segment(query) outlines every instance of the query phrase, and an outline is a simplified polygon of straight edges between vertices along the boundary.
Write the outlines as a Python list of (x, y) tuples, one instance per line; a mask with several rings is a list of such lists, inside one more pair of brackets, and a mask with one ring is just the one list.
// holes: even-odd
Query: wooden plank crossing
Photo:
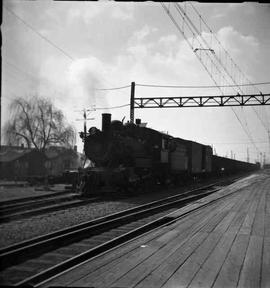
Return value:
[[(212, 287), (216, 288), (223, 287), (270, 287), (270, 172), (260, 172), (244, 179), (225, 188), (217, 194), (208, 196), (204, 199), (180, 209), (175, 213), (178, 215), (194, 208), (199, 208), (179, 219), (172, 224), (166, 225), (118, 247), (78, 266), (45, 284), (43, 286), (97, 287), (134, 287), (138, 288), (149, 287), (175, 288), (182, 287)], [(209, 199), (215, 201), (208, 204)], [(219, 198), (225, 195), (229, 196)]]

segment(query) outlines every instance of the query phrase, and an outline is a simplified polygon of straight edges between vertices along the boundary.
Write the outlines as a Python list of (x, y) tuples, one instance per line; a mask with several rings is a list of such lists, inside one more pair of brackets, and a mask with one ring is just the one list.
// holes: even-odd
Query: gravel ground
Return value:
[[(172, 195), (201, 186), (207, 185), (207, 182), (190, 186), (159, 191), (154, 193), (141, 195), (128, 198), (111, 201), (98, 202), (85, 205), (85, 206), (76, 207), (32, 217), (6, 223), (0, 225), (1, 236), (0, 241), (0, 248), (1, 248), (35, 237), (74, 225), (123, 210), (130, 208)], [(209, 183), (216, 182), (212, 179)]]
[(1, 248), (15, 243), (45, 234), (90, 220), (108, 214), (116, 212), (121, 210), (130, 208), (135, 206), (135, 204), (121, 202), (119, 201), (111, 201), (109, 202), (102, 202), (90, 204), (83, 206), (67, 209), (51, 213), (44, 214), (42, 215), (2, 224), (0, 226), (1, 235), (0, 242), (0, 246)]
[(5, 201), (23, 198), (31, 197), (35, 196), (48, 195), (57, 192), (62, 191), (65, 189), (65, 185), (57, 185), (50, 187), (50, 190), (46, 190), (44, 187), (40, 186), (30, 187), (31, 186), (20, 187), (3, 185), (2, 186), (0, 182), (0, 203)]

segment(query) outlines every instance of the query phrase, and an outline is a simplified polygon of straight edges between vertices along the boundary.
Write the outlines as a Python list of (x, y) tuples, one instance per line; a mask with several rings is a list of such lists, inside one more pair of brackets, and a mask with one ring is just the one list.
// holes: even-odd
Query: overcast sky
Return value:
[[(159, 3), (149, 2), (138, 3), (134, 2), (120, 3), (109, 2), (19, 1), (4, 0), (2, 31), (2, 104), (3, 110), (2, 123), (8, 119), (8, 105), (12, 99), (18, 96), (29, 97), (35, 93), (51, 98), (57, 107), (61, 108), (70, 122), (75, 125), (78, 131), (82, 130), (84, 122), (75, 120), (82, 118), (82, 112), (76, 112), (93, 105), (97, 108), (105, 108), (128, 104), (130, 97), (130, 88), (108, 91), (100, 91), (95, 89), (128, 86), (132, 81), (141, 84), (184, 85), (215, 85), (182, 36), (173, 24)], [(249, 107), (234, 108), (235, 114), (230, 107), (216, 108), (135, 109), (135, 118), (141, 118), (143, 122), (147, 122), (148, 127), (167, 132), (171, 135), (205, 144), (213, 145), (218, 155), (231, 157), (231, 150), (238, 160), (247, 160), (247, 148), (251, 162), (258, 159), (258, 152), (266, 153), (266, 157), (270, 162), (270, 146), (266, 127), (270, 127), (270, 106), (253, 108)], [(237, 4), (225, 3), (207, 4), (192, 2), (212, 30), (237, 64), (252, 83), (270, 82), (270, 4), (242, 3)], [(136, 86), (136, 96), (175, 96), (220, 94), (219, 90), (204, 90), (149, 88)], [(101, 125), (101, 113), (107, 112), (112, 113), (112, 119), (129, 119), (129, 106), (121, 108), (101, 110), (97, 110), (88, 116), (96, 119), (87, 122), (88, 128)], [(270, 93), (270, 85), (257, 86), (264, 93)], [(82, 144), (78, 136), (78, 148), (82, 150)], [(203, 26), (201, 33), (208, 33)], [(252, 138), (257, 148), (251, 143)], [(245, 131), (249, 131), (251, 139)]]

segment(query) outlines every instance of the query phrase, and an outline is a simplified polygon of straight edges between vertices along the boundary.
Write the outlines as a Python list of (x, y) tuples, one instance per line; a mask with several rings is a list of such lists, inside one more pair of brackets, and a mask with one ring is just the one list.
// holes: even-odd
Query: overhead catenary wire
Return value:
[[(70, 60), (73, 61), (76, 59), (72, 56), (62, 48), (57, 45), (37, 31), (29, 24), (23, 19), (14, 12), (6, 7), (4, 5), (4, 9), (6, 10), (15, 17), (37, 35), (48, 43), (59, 51)], [(27, 72), (13, 64), (7, 61), (4, 61), (9, 65), (14, 67), (18, 72), (22, 73), (32, 79), (32, 80), (36, 78), (36, 77)], [(119, 90), (124, 89), (130, 87), (130, 85), (125, 85), (125, 86), (109, 88), (100, 88), (94, 89), (92, 90), (99, 91), (108, 91)], [(129, 106), (131, 104), (126, 104), (117, 106), (109, 107), (103, 107), (97, 108), (94, 110), (107, 110), (120, 108)], [(106, 82), (111, 85), (109, 82), (104, 79), (104, 82)]]
[[(222, 85), (218, 85), (217, 81), (213, 75), (209, 70), (206, 64), (198, 53), (196, 53), (193, 46), (190, 42), (187, 36), (184, 31), (180, 27), (175, 18), (165, 4), (161, 2), (161, 6), (165, 11), (178, 30), (182, 35), (187, 42), (190, 47), (205, 69), (213, 81), (215, 85), (220, 91), (223, 96), (225, 94), (224, 93), (221, 88)], [(186, 10), (182, 9), (178, 3), (175, 3), (175, 6), (176, 10), (182, 18), (189, 30), (192, 32), (193, 36), (198, 32), (196, 27), (188, 16), (186, 12)], [(228, 81), (221, 72), (220, 68), (216, 65), (218, 64), (220, 66), (224, 69), (224, 68), (220, 61), (215, 54), (208, 52), (210, 51), (205, 51), (206, 56), (208, 57), (213, 65), (223, 78), (226, 82)], [(231, 109), (241, 126), (244, 131), (250, 140), (253, 144), (257, 151), (259, 151), (259, 150), (255, 144), (253, 139), (250, 133), (243, 124), (241, 120), (234, 109), (232, 107)], [(206, 42), (204, 38), (200, 35), (199, 36), (198, 41), (200, 45), (200, 48), (203, 48), (201, 41), (201, 38), (204, 44)], [(214, 60), (217, 60), (217, 63), (214, 63), (212, 58), (214, 54)], [(229, 76), (232, 79), (231, 75), (225, 70), (225, 71)], [(233, 80), (234, 84), (237, 84), (234, 82)]]
[[(117, 87), (109, 88), (105, 88), (95, 89), (93, 90), (100, 91), (104, 91), (117, 90), (124, 89), (130, 87), (130, 85), (126, 85), (128, 86)], [(101, 110), (104, 109), (112, 109), (124, 107), (129, 105), (131, 104), (127, 104), (118, 106), (113, 107), (109, 107), (99, 108), (97, 108)], [(33, 32), (37, 32), (38, 35), (51, 44), (54, 44), (54, 43), (39, 33), (40, 32), (35, 31)], [(20, 19), (22, 22), (30, 28), (31, 25), (30, 25), (22, 19)], [(204, 87), (197, 86), (199, 87), (192, 86), (194, 87), (187, 87), (190, 88), (204, 88)], [(220, 85), (219, 87), (234, 87), (232, 86)], [(249, 85), (259, 85), (256, 83), (252, 84)], [(235, 87), (238, 87), (240, 85), (235, 85)], [(35, 28), (31, 27), (32, 30), (35, 30), (33, 29)], [(218, 86), (213, 86), (214, 89), (214, 87), (216, 88)], [(17, 14), (17, 18), (21, 18), (18, 16)], [(64, 52), (63, 51), (66, 53), (64, 50), (60, 52)], [(10, 12), (15, 15), (15, 13), (13, 12), (14, 13)], [(62, 48), (58, 47), (59, 48), (62, 50)], [(205, 87), (205, 88), (209, 88), (210, 87)], [(240, 86), (244, 86), (246, 85), (242, 85)], [(266, 81), (264, 84), (267, 83)], [(73, 58), (71, 55), (70, 56)], [(8, 8), (7, 10), (9, 10)], [(52, 45), (54, 46), (56, 45)], [(139, 86), (138, 84), (137, 86)], [(200, 30), (201, 32), (201, 29)]]
[[(220, 68), (225, 68), (222, 66), (220, 66), (220, 62), (214, 51), (208, 44), (206, 40), (202, 36), (200, 32), (194, 24), (186, 12), (186, 5), (184, 10), (178, 3), (174, 3), (177, 12), (184, 21), (185, 18), (186, 22), (186, 27), (191, 31), (192, 35), (194, 41), (196, 35), (197, 35), (196, 40), (199, 44), (199, 48), (194, 49), (194, 44), (192, 40), (192, 44), (189, 43), (194, 53), (200, 61), (203, 66), (207, 72), (214, 82), (217, 87), (218, 83), (214, 76), (212, 72), (212, 67), (214, 67), (219, 74), (219, 81), (225, 80), (224, 81), (228, 82), (228, 79), (225, 78)], [(211, 63), (211, 71), (209, 71), (207, 60), (208, 59), (209, 59)], [(202, 51), (206, 52), (203, 54), (206, 55), (206, 59), (205, 64), (201, 52)], [(187, 42), (190, 42), (184, 31), (183, 30), (183, 35), (184, 35)], [(220, 90), (222, 94), (224, 94), (222, 90), (218, 87)], [(197, 49), (200, 53), (201, 54), (196, 53)], [(222, 75), (222, 80), (221, 78)]]
[[(236, 145), (241, 144), (252, 144), (252, 142), (211, 142), (211, 144), (217, 144), (221, 145), (225, 144), (224, 145), (228, 144), (232, 144)], [(254, 141), (255, 143), (260, 144), (266, 144), (269, 142), (267, 141)], [(210, 143), (209, 140), (208, 142)]]
[[(186, 17), (190, 24), (189, 30), (190, 28), (190, 30), (194, 29), (195, 31), (199, 36), (198, 41), (200, 42), (199, 38), (201, 39), (203, 43), (209, 49), (202, 49), (205, 50), (211, 50), (211, 48), (208, 43), (201, 34), (191, 20), (187, 14), (180, 5), (176, 3), (176, 7), (178, 12), (179, 12), (182, 17)], [(232, 86), (238, 88), (241, 94), (245, 94), (241, 88), (232, 76), (224, 65), (221, 58), (221, 54), (219, 54), (219, 58), (216, 54), (217, 53), (213, 53), (210, 55), (214, 57), (214, 58), (217, 62), (219, 66), (223, 69), (225, 73), (232, 81), (237, 86)], [(225, 52), (225, 56), (229, 56), (231, 60), (234, 65), (238, 70), (238, 71), (241, 75), (243, 79), (244, 77), (250, 84), (250, 82), (241, 70), (236, 64), (233, 60), (230, 55), (227, 51), (222, 45), (215, 35), (214, 34), (214, 38), (218, 41), (217, 42), (220, 46)], [(205, 21), (192, 4), (193, 3), (189, 3), (191, 6), (195, 11), (200, 18), (200, 22), (201, 24), (201, 19), (211, 34), (213, 34), (212, 30), (210, 28), (206, 23)], [(261, 117), (254, 107), (252, 107), (253, 110), (260, 121), (267, 131), (267, 127), (264, 123)], [(207, 53), (207, 55), (215, 66), (215, 67), (222, 76), (222, 79), (226, 81), (227, 83), (227, 80), (221, 72), (219, 68), (214, 64), (213, 60), (209, 57), (209, 53)], [(252, 86), (257, 89), (260, 93), (259, 89), (253, 84)], [(245, 121), (245, 125), (247, 126), (246, 119)], [(202, 47), (201, 45), (200, 43), (200, 47)], [(220, 49), (219, 52), (221, 53)], [(194, 36), (194, 31), (193, 34)], [(195, 52), (196, 48), (194, 51)], [(219, 88), (221, 87), (220, 85)]]
[[(190, 2), (189, 4), (193, 9), (198, 16), (200, 17), (200, 21), (202, 20), (205, 25), (212, 35), (213, 35), (217, 42), (223, 50), (225, 53), (225, 57), (227, 57), (229, 58), (231, 62), (238, 71), (238, 72), (242, 78), (249, 82), (251, 85), (248, 86), (253, 86), (260, 94), (260, 90), (256, 86), (256, 84), (252, 84), (251, 82), (242, 71), (238, 65), (235, 62), (229, 53), (224, 47), (222, 44), (213, 32), (206, 22), (202, 17), (199, 12), (194, 5)], [(226, 73), (231, 79), (234, 82), (232, 83), (236, 83), (236, 82), (232, 76), (228, 71), (225, 64), (225, 66), (224, 66), (221, 60), (215, 55), (214, 54), (215, 57), (221, 65)], [(261, 117), (261, 116), (253, 106), (252, 109), (256, 114), (256, 115), (261, 122), (265, 129), (268, 131), (268, 127), (265, 124)], [(241, 88), (239, 88), (243, 85), (237, 85), (237, 86), (242, 94), (244, 94)], [(205, 40), (205, 44), (208, 46), (209, 46), (207, 42)]]
[(132, 87), (130, 86), (132, 85), (128, 85), (119, 87), (105, 88), (97, 88), (92, 90), (99, 91), (107, 91), (118, 90), (128, 88)]
[[(221, 85), (216, 86), (212, 85), (203, 85), (205, 86), (200, 85), (196, 86), (197, 85), (168, 85), (152, 84), (148, 84), (136, 83), (135, 85), (140, 87), (155, 88), (179, 88), (192, 89), (201, 88), (199, 89), (208, 88), (229, 87), (245, 86), (262, 85), (270, 85), (270, 82), (260, 82), (256, 83), (250, 83), (238, 85), (227, 85), (219, 86)], [(19, 72), (32, 79), (43, 80), (48, 81), (48, 80), (44, 78), (40, 79), (37, 77), (23, 70), (14, 64), (4, 59), (3, 61), (7, 63), (9, 65), (14, 68)], [(92, 90), (99, 91), (110, 91), (123, 89), (132, 87), (130, 86), (132, 85), (126, 85), (124, 86), (108, 88), (98, 88)]]
[[(50, 80), (42, 77), (35, 76), (24, 70), (16, 65), (5, 59), (2, 61), (9, 65), (9, 67), (13, 68), (12, 72), (7, 69), (7, 73), (9, 73), (13, 75), (13, 77), (19, 77), (19, 74), (17, 73), (12, 73), (15, 72), (19, 72), (20, 74), (21, 75), (25, 77), (31, 81), (31, 83), (35, 83), (35, 81), (38, 81), (44, 85), (45, 85), (46, 89), (49, 88), (51, 92), (52, 92), (63, 95), (63, 92), (58, 89), (54, 86), (50, 85), (53, 83)], [(22, 88), (23, 86), (21, 83), (25, 84), (25, 82), (24, 82), (20, 79), (21, 80), (16, 80), (16, 86), (19, 82), (21, 86)], [(5, 73), (5, 77), (7, 75), (9, 75)]]
[[(235, 62), (229, 53), (222, 44), (219, 40), (215, 35), (209, 26), (206, 22), (202, 17), (199, 12), (194, 5), (191, 2), (189, 3), (193, 9), (203, 22), (209, 31), (210, 31), (211, 35), (213, 35), (217, 42), (221, 47), (224, 51), (226, 56), (228, 56), (231, 61), (231, 63), (235, 66), (245, 79), (246, 80), (255, 88), (259, 91), (259, 89), (255, 86), (258, 84), (254, 83), (252, 84), (250, 81), (242, 71), (238, 65)], [(237, 85), (240, 86), (242, 85)]]
[(136, 86), (147, 87), (166, 88), (177, 88), (194, 89), (198, 88), (202, 89), (207, 88), (207, 89), (211, 88), (228, 87), (234, 87), (245, 86), (264, 85), (270, 85), (270, 82), (260, 82), (258, 83), (250, 83), (238, 85), (239, 84), (227, 85), (169, 85), (151, 84), (146, 84), (136, 83)]
[(19, 76), (19, 75), (14, 72), (15, 71), (10, 70), (6, 70), (4, 74), (2, 79), (6, 81), (10, 81), (14, 82), (15, 80), (15, 85), (17, 86), (19, 85), (20, 87), (24, 87), (25, 83)]
[[(7, 60), (4, 60), (8, 65), (16, 69), (16, 71), (20, 72), (20, 73), (29, 78), (32, 80), (39, 80), (48, 82), (50, 81), (44, 78), (39, 78), (23, 70), (23, 69), (12, 63)], [(130, 88), (131, 85), (127, 85), (125, 86), (109, 88), (100, 88), (92, 89), (95, 91), (110, 91), (123, 89), (128, 88)], [(56, 92), (60, 93), (62, 92), (58, 91)]]
[(13, 11), (8, 8), (4, 6), (3, 6), (5, 10), (6, 10), (13, 15), (23, 23), (30, 29), (40, 37), (50, 44), (51, 45), (58, 50), (68, 58), (73, 61), (74, 59), (70, 54), (65, 51), (60, 47), (47, 38), (39, 32), (32, 27), (32, 26), (19, 16)]
[[(14, 16), (15, 17), (32, 31), (37, 35), (48, 43), (59, 51), (70, 60), (74, 62), (75, 58), (58, 45), (46, 37), (36, 30), (33, 26), (28, 23), (13, 11), (10, 9), (4, 6), (4, 9)], [(123, 89), (129, 87), (130, 87), (130, 85), (126, 85), (126, 86), (119, 87), (107, 88), (94, 89), (94, 90), (99, 91), (105, 91)], [(104, 81), (110, 84), (107, 80), (103, 79)], [(31, 76), (28, 72), (27, 74), (30, 76)]]
[(123, 104), (123, 105), (108, 107), (98, 107), (94, 109), (96, 110), (103, 110), (114, 109), (126, 107), (130, 106), (130, 104)]
[[(222, 79), (228, 83), (228, 79), (226, 79), (219, 68), (219, 67), (223, 68), (226, 73), (235, 85), (230, 87), (237, 87), (241, 92), (241, 94), (244, 94), (236, 82), (229, 73), (228, 71), (221, 61), (222, 60), (217, 57), (216, 53), (211, 53), (207, 50), (211, 50), (206, 40), (200, 34), (197, 28), (193, 23), (189, 17), (186, 12), (179, 4), (175, 3), (176, 10), (185, 22), (187, 27), (192, 33), (194, 39), (196, 32), (199, 36), (197, 40), (202, 50), (206, 50), (205, 53), (208, 57), (213, 65), (214, 65), (216, 70), (222, 78)], [(210, 72), (200, 55), (198, 55), (195, 51), (199, 49), (193, 49), (193, 44), (191, 44), (184, 32), (181, 29), (172, 15), (169, 11), (169, 9), (162, 3), (163, 9), (167, 12), (171, 19), (178, 29), (182, 34), (196, 55), (205, 69), (211, 77), (214, 82), (216, 86), (221, 92), (225, 96), (221, 88), (226, 85), (218, 85), (216, 80)], [(246, 127), (244, 127), (242, 122), (236, 112), (233, 108), (231, 108), (237, 119), (246, 133), (249, 138), (254, 142), (247, 126), (246, 119), (245, 122)], [(255, 109), (254, 109), (259, 119), (262, 123), (265, 126), (260, 116)], [(203, 45), (205, 45), (210, 49), (203, 49)], [(213, 57), (216, 62), (214, 64), (212, 57)], [(200, 21), (203, 20), (200, 14)], [(213, 32), (210, 30), (211, 34)], [(202, 41), (204, 43), (201, 43), (201, 39)], [(219, 41), (217, 42), (221, 45)], [(225, 52), (229, 55), (227, 51)], [(255, 143), (254, 145), (257, 149)]]
[(3, 59), (3, 63), (4, 62), (15, 69), (15, 70), (19, 72), (25, 76), (32, 79), (33, 81), (33, 79), (37, 79), (37, 77), (31, 74), (30, 73), (25, 71), (21, 68), (16, 65), (5, 59)]

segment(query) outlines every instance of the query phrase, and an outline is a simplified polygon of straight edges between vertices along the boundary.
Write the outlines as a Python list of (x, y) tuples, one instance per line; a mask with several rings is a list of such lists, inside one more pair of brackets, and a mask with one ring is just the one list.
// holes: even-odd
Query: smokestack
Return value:
[(102, 132), (108, 131), (110, 127), (111, 121), (111, 114), (109, 113), (103, 113), (102, 116)]
[(140, 126), (139, 125), (141, 124), (141, 119), (136, 118), (138, 119), (135, 120), (136, 125)]

